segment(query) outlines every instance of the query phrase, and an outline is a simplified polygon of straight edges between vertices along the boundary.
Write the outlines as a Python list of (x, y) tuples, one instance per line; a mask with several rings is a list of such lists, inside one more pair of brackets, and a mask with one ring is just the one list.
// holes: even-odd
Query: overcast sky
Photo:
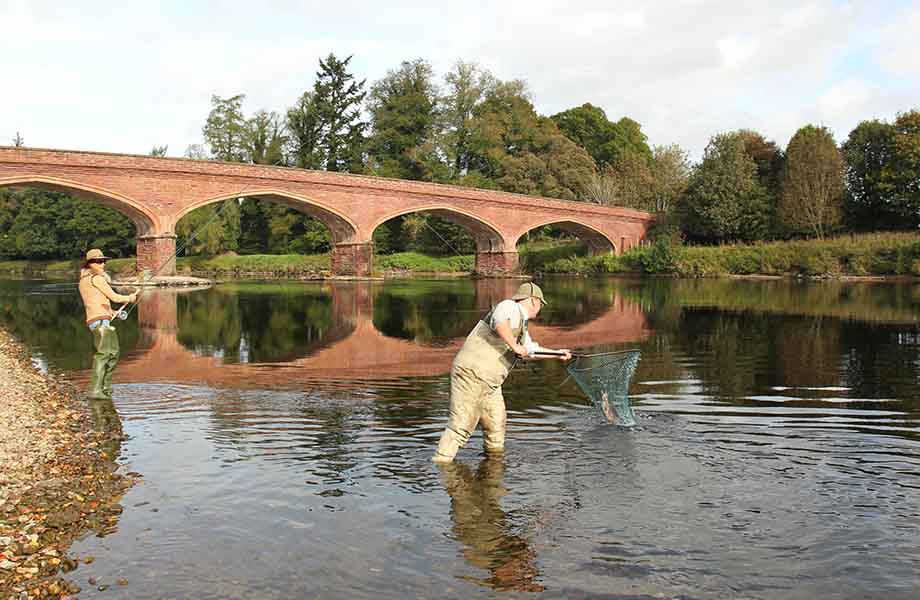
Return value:
[(712, 133), (740, 128), (755, 128), (784, 147), (797, 128), (808, 123), (827, 125), (841, 142), (861, 119), (889, 119), (920, 104), (920, 1), (795, 1), (551, 2), (539, 1), (388, 2), (232, 1), (59, 2), (0, 0), (0, 69), (4, 82), (0, 97), (0, 145), (9, 144), (18, 130), (28, 146), (138, 153), (168, 143), (170, 155), (182, 155), (188, 145), (199, 142), (212, 95), (246, 94), (246, 115), (260, 109), (284, 111), (313, 81), (318, 58), (332, 52), (339, 56), (353, 55), (352, 72), (371, 83), (404, 60), (427, 58), (440, 77), (458, 59), (477, 62), (502, 79), (526, 79), (538, 112), (548, 115), (587, 102), (599, 105), (614, 120), (625, 115), (640, 122), (651, 144), (678, 143), (698, 158)]

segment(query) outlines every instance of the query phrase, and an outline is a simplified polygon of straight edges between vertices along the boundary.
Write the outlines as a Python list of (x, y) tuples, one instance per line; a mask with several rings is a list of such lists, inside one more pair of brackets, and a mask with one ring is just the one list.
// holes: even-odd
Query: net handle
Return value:
[[(625, 350), (596, 353), (583, 353), (569, 352), (573, 358), (587, 358), (605, 356), (638, 352), (638, 349), (627, 349)], [(564, 352), (551, 350), (539, 350), (532, 353), (533, 356), (561, 356), (565, 354)]]

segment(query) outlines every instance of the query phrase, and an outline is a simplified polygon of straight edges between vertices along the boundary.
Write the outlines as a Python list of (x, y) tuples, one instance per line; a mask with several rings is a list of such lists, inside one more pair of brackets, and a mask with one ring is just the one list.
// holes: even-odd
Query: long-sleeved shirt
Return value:
[(108, 275), (104, 273), (100, 274), (88, 269), (81, 269), (78, 287), (85, 308), (87, 324), (102, 320), (113, 319), (114, 313), (111, 306), (111, 302), (127, 303), (132, 297), (119, 294), (112, 289)]

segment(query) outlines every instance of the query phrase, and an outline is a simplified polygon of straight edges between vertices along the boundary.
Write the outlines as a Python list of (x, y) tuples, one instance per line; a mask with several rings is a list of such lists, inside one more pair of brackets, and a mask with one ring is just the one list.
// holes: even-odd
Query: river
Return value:
[[(555, 360), (516, 367), (504, 388), (509, 415), (507, 450), (503, 458), (485, 458), (478, 432), (449, 467), (436, 467), (429, 459), (447, 418), (449, 365), (465, 334), (486, 311), (516, 288), (516, 280), (393, 281), (362, 283), (236, 283), (203, 290), (149, 291), (129, 320), (118, 324), (123, 349), (111, 405), (94, 405), (100, 425), (120, 417), (127, 439), (117, 444), (121, 469), (142, 474), (142, 481), (128, 492), (118, 525), (105, 537), (87, 536), (71, 551), (96, 559), (69, 575), (85, 590), (79, 597), (184, 598), (455, 598), (527, 595), (538, 591), (546, 598), (918, 598), (920, 587), (920, 284), (712, 280), (631, 280), (558, 278), (541, 281), (550, 303), (530, 330), (542, 345), (593, 351), (639, 348), (642, 357), (629, 390), (640, 425), (629, 429), (608, 424)], [(0, 322), (31, 349), (38, 365), (86, 385), (91, 343), (74, 286), (67, 282), (0, 281)], [(87, 583), (90, 577), (113, 586), (103, 593)]]

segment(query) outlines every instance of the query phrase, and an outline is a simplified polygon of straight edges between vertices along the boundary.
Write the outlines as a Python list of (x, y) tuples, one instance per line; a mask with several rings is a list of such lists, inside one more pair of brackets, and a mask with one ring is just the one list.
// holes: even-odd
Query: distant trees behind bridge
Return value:
[[(404, 62), (370, 85), (350, 71), (350, 59), (330, 55), (320, 61), (314, 84), (283, 110), (262, 109), (248, 115), (243, 110), (245, 94), (213, 98), (202, 129), (202, 143), (187, 147), (185, 157), (346, 172), (460, 185), (635, 208), (662, 214), (657, 234), (702, 243), (825, 236), (846, 231), (916, 229), (920, 224), (920, 109), (902, 113), (893, 121), (867, 120), (859, 124), (839, 147), (826, 127), (805, 124), (783, 149), (758, 131), (740, 130), (713, 134), (701, 160), (692, 165), (687, 152), (676, 145), (650, 145), (640, 123), (626, 116), (611, 120), (602, 108), (586, 103), (547, 117), (537, 112), (524, 80), (502, 81), (478, 64), (459, 62), (440, 78), (424, 59)], [(87, 247), (100, 246), (119, 256), (133, 250), (133, 225), (127, 218), (108, 209), (57, 193), (31, 189), (20, 191), (0, 190), (0, 256), (15, 258), (74, 258)], [(193, 254), (315, 253), (329, 250), (329, 234), (321, 223), (288, 207), (248, 198), (240, 204), (228, 200), (220, 214), (187, 248)], [(433, 215), (412, 214), (386, 222), (374, 233), (377, 252), (412, 250), (434, 254), (473, 251), (473, 240), (460, 226)], [(176, 226), (180, 244), (210, 219), (218, 207), (210, 204), (188, 215)], [(168, 146), (157, 146), (150, 154), (165, 157)], [(25, 143), (18, 133), (14, 145)]]

